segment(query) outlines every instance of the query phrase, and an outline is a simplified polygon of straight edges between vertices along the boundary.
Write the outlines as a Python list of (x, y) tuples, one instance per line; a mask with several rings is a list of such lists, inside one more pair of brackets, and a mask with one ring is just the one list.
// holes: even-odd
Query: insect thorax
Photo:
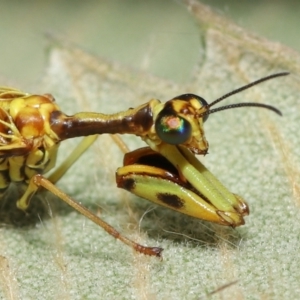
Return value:
[(38, 174), (42, 174), (50, 170), (55, 164), (58, 145), (59, 140), (54, 132), (51, 130), (49, 121), (51, 113), (59, 109), (51, 95), (31, 95), (7, 88), (0, 88), (0, 190), (4, 191), (8, 187), (11, 182), (22, 183), (28, 183), (29, 179)]

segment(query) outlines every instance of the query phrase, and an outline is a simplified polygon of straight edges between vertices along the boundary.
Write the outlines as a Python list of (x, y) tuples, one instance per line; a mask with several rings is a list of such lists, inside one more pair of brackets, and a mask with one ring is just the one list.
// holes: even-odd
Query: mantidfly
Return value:
[[(286, 71), (268, 76), (237, 89), (208, 104), (203, 98), (193, 94), (183, 94), (164, 103), (154, 99), (136, 108), (131, 108), (125, 111), (109, 115), (91, 112), (82, 112), (69, 116), (63, 113), (50, 94), (34, 95), (9, 88), (0, 88), (0, 192), (3, 197), (11, 183), (15, 183), (24, 191), (21, 198), (17, 200), (17, 207), (24, 211), (29, 207), (31, 199), (40, 186), (49, 191), (112, 235), (137, 251), (147, 255), (160, 256), (163, 249), (158, 247), (146, 247), (126, 238), (96, 215), (64, 193), (54, 185), (78, 158), (95, 140), (99, 134), (133, 134), (142, 138), (150, 146), (125, 154), (124, 165), (116, 171), (117, 186), (156, 203), (193, 217), (228, 226), (235, 227), (244, 224), (244, 218), (249, 212), (247, 204), (241, 197), (230, 192), (196, 159), (195, 154), (205, 155), (209, 149), (204, 133), (203, 124), (210, 114), (227, 109), (249, 106), (263, 107), (281, 115), (280, 111), (272, 106), (259, 103), (239, 103), (211, 109), (211, 107), (228, 97), (260, 83), (276, 77), (288, 75)], [(54, 167), (58, 148), (61, 141), (78, 136), (84, 136), (83, 140), (64, 163), (48, 179), (42, 175)]]

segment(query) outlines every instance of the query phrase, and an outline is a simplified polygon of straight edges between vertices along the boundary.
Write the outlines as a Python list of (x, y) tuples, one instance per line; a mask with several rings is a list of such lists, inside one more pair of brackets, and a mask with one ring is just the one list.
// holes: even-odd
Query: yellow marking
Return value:
[(11, 181), (15, 182), (19, 182), (24, 180), (24, 174), (21, 174), (21, 168), (25, 167), (24, 166), (24, 163), (26, 159), (26, 157), (22, 156), (18, 156), (14, 157), (10, 157), (8, 158), (9, 166), (9, 174)]

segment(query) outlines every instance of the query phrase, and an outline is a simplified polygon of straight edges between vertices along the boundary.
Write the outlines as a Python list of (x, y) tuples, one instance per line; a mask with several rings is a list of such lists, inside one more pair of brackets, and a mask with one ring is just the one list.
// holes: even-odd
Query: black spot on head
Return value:
[(118, 186), (126, 190), (131, 191), (135, 188), (135, 183), (134, 179), (130, 178), (126, 179), (125, 179), (121, 182), (121, 186)]
[(183, 207), (184, 205), (184, 200), (183, 200), (176, 195), (168, 193), (157, 193), (157, 198), (164, 203), (169, 206), (175, 209), (179, 209)]

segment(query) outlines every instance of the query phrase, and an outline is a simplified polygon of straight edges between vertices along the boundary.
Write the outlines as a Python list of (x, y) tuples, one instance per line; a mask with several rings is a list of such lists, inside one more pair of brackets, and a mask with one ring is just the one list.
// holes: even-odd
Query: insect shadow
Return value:
[(241, 240), (246, 238), (246, 233), (244, 229), (242, 235), (239, 230), (230, 227), (226, 227), (194, 218), (175, 212), (163, 207), (150, 205), (146, 203), (142, 203), (137, 199), (132, 199), (132, 207), (139, 221), (139, 230), (147, 233), (148, 237), (154, 240), (167, 240), (175, 244), (188, 244), (189, 247), (197, 247), (201, 246), (210, 247), (217, 247), (224, 242), (233, 248), (237, 248)]
[[(220, 243), (224, 242), (234, 248), (236, 248), (242, 238), (238, 231), (229, 227), (220, 226), (216, 224), (195, 219), (189, 216), (180, 214), (163, 207), (150, 205), (136, 198), (130, 200), (130, 206), (134, 213), (134, 217), (139, 221), (138, 230), (146, 232), (149, 238), (155, 240), (167, 240), (175, 244), (185, 244), (189, 247), (197, 247), (201, 246), (210, 247), (218, 247)], [(58, 198), (50, 193), (42, 190), (34, 196), (27, 211), (25, 212), (17, 208), (16, 204), (16, 200), (23, 192), (23, 188), (16, 184), (11, 186), (1, 201), (0, 206), (0, 226), (7, 226), (28, 229), (34, 227), (43, 221), (50, 220), (53, 215), (64, 216), (75, 211)], [(121, 205), (113, 205), (106, 206), (109, 215), (112, 209), (116, 215), (121, 214), (124, 209)], [(99, 204), (97, 201), (93, 204), (89, 204), (88, 208), (93, 211), (99, 210)], [(121, 223), (125, 224), (129, 220), (124, 219)]]
[(50, 193), (42, 190), (34, 196), (28, 209), (25, 211), (20, 210), (16, 205), (16, 200), (20, 198), (24, 192), (24, 187), (18, 184), (12, 184), (6, 192), (0, 202), (0, 226), (22, 227), (27, 228), (34, 227), (42, 221), (51, 218), (53, 212), (61, 214), (65, 214), (69, 213), (73, 211), (73, 209), (63, 203), (56, 197)]

